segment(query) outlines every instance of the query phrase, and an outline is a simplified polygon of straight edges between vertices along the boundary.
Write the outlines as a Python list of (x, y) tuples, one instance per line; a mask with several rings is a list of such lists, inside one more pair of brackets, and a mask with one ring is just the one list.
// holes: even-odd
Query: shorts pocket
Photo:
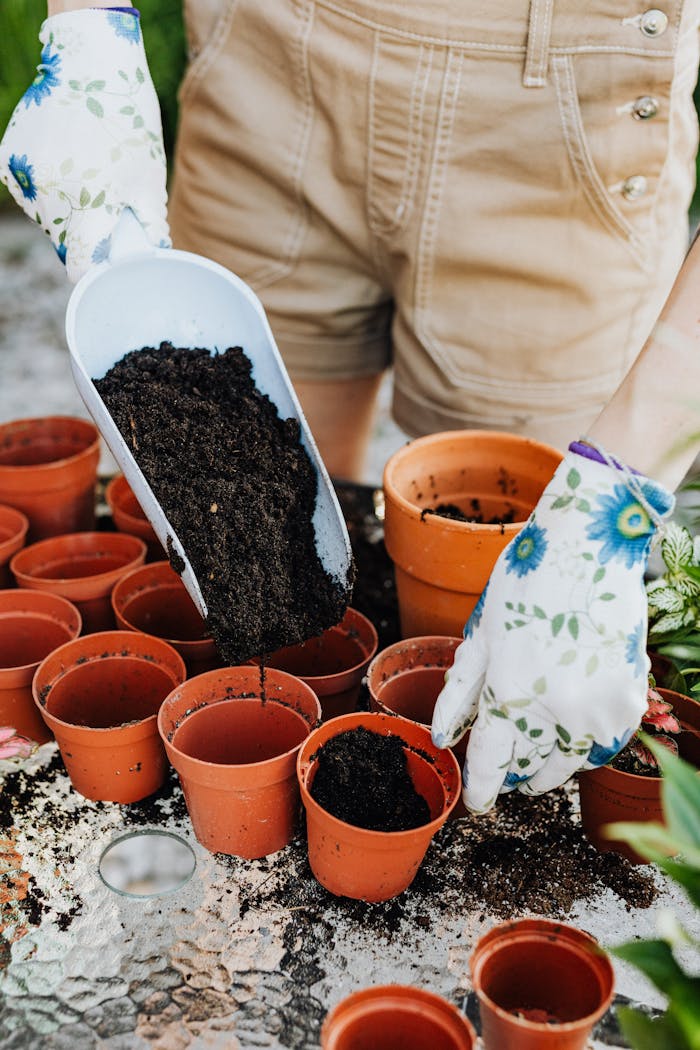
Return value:
[(179, 90), (179, 101), (182, 103), (194, 89), (225, 45), (239, 4), (239, 0), (184, 0), (183, 10), (188, 56), (188, 65)]

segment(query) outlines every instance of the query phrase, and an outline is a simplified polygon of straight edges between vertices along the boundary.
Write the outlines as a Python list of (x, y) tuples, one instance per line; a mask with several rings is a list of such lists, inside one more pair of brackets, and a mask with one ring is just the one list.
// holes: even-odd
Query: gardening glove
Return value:
[(101, 262), (109, 256), (111, 234), (123, 209), (129, 206), (140, 221), (149, 240), (155, 245), (170, 246), (166, 213), (166, 168), (158, 101), (149, 72), (140, 29), (138, 12), (129, 8), (80, 10), (48, 17), (41, 26), (40, 39), (43, 47), (36, 77), (16, 107), (0, 145), (0, 176), (19, 206), (47, 232), (66, 267), (69, 279), (75, 282), (92, 263)]
[(527, 794), (540, 794), (564, 783), (577, 770), (606, 763), (622, 748), (637, 727), (646, 708), (648, 661), (646, 654), (647, 610), (644, 577), (652, 537), (673, 508), (674, 498), (663, 486), (630, 470), (601, 449), (573, 443), (522, 530), (502, 552), (468, 623), (434, 710), (432, 736), (437, 747), (454, 745), (473, 722), (463, 774), (465, 805), (474, 812), (485, 812), (493, 805), (499, 792), (517, 788)]

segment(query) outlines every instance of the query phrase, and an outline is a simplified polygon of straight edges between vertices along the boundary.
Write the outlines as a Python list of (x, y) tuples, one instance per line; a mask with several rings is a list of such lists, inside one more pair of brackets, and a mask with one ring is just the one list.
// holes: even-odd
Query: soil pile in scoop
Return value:
[[(296, 418), (281, 419), (273, 402), (256, 388), (251, 373), (251, 362), (239, 346), (212, 355), (208, 349), (180, 349), (163, 342), (160, 347), (132, 351), (94, 384), (187, 553), (208, 609), (207, 624), (224, 659), (231, 665), (313, 637), (342, 620), (353, 580), (336, 581), (325, 571), (316, 551), (313, 518), (317, 488), (316, 470), (300, 442), (300, 425)], [(168, 544), (172, 566), (181, 573), (183, 564)]]
[(318, 767), (311, 785), (310, 794), (323, 809), (344, 822), (366, 829), (382, 831), (404, 831), (430, 822), (430, 812), (426, 800), (416, 791), (407, 769), (404, 741), (395, 736), (385, 736), (359, 727), (340, 733), (326, 742), (319, 750), (317, 757)]

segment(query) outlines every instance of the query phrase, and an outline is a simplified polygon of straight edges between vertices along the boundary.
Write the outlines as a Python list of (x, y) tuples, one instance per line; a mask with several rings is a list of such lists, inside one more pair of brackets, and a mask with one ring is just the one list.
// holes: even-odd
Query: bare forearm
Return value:
[(59, 14), (66, 12), (89, 8), (117, 6), (117, 0), (47, 0), (47, 12), (48, 16)]
[(673, 490), (679, 485), (700, 449), (700, 239), (696, 239), (686, 258), (655, 329), (626, 377), (588, 432), (590, 438), (648, 476), (660, 481)]

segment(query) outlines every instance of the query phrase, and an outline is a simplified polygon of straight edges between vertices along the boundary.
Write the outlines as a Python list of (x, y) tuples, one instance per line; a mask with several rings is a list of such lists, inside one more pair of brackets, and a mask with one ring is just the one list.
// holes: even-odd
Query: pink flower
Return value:
[(5, 726), (0, 726), (0, 759), (7, 759), (20, 758), (25, 759), (31, 756), (38, 747), (37, 743), (25, 737), (18, 735), (14, 728)]

